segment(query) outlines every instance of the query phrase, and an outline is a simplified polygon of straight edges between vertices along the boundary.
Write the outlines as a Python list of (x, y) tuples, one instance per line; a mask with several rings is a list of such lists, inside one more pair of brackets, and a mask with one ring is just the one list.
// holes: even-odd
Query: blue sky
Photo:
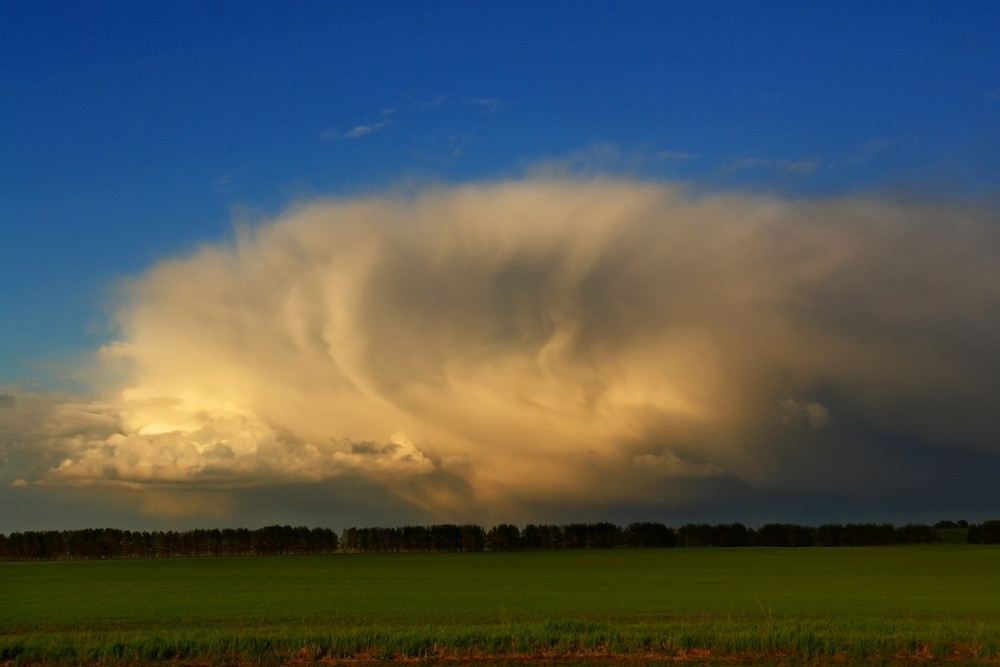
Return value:
[[(31, 378), (51, 355), (100, 340), (101, 294), (119, 275), (140, 270), (156, 258), (229, 234), (233, 208), (273, 212), (299, 197), (375, 189), (409, 178), (456, 181), (517, 175), (538, 162), (579, 157), (600, 167), (711, 185), (775, 189), (791, 193), (941, 186), (991, 191), (1000, 173), (999, 11), (993, 3), (484, 3), (161, 3), (41, 3), (7, 3), (3, 9), (2, 195), (4, 203), (3, 281), (10, 286), (3, 311), (2, 377), (8, 381)], [(614, 147), (611, 158), (592, 155), (594, 146)]]
[[(95, 369), (92, 355), (114, 343), (134, 344), (141, 303), (120, 288), (137, 280), (148, 288), (159, 266), (192, 261), (198, 247), (227, 248), (242, 223), (265, 229), (291, 205), (332, 197), (361, 198), (479, 184), (601, 177), (749, 198), (769, 197), (783, 206), (874, 197), (894, 202), (945, 202), (989, 221), (976, 239), (993, 238), (1000, 166), (1000, 10), (994, 2), (648, 2), (543, 2), (129, 3), (9, 2), (0, 5), (0, 220), (0, 387), (13, 404), (22, 393), (90, 401), (107, 391), (109, 371)], [(786, 398), (787, 416), (819, 419), (835, 381), (813, 377), (812, 398)], [(934, 450), (938, 436), (922, 431), (912, 436)], [(442, 476), (447, 447), (428, 459)], [(609, 492), (604, 506), (640, 501)], [(703, 473), (722, 462), (685, 462)], [(30, 477), (17, 477), (19, 489), (35, 490)], [(7, 426), (8, 443), (22, 440)], [(997, 332), (984, 324), (983, 341)], [(118, 383), (136, 389), (135, 377)]]

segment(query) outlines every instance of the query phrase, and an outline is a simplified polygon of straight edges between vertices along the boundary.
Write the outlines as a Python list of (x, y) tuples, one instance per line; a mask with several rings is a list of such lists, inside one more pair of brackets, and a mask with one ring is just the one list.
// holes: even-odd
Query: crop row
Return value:
[(307, 661), (412, 658), (445, 659), (539, 657), (606, 656), (650, 658), (675, 658), (691, 652), (720, 656), (744, 655), (797, 657), (805, 660), (832, 657), (881, 661), (910, 657), (996, 662), (1000, 656), (1000, 641), (984, 641), (981, 635), (959, 624), (942, 624), (931, 633), (908, 622), (867, 619), (832, 622), (825, 620), (776, 620), (762, 619), (688, 620), (671, 624), (619, 624), (573, 620), (509, 624), (437, 626), (397, 628), (358, 627), (331, 632), (305, 632), (290, 630), (282, 634), (187, 632), (123, 637), (91, 632), (54, 638), (44, 635), (0, 636), (0, 663), (46, 664), (198, 662), (276, 664)]

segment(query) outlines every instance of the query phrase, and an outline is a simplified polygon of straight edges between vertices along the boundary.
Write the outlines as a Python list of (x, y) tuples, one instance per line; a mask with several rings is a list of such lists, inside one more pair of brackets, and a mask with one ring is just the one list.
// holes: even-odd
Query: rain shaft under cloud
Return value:
[[(858, 196), (809, 201), (731, 193), (692, 193), (680, 186), (615, 179), (573, 180), (541, 178), (303, 202), (273, 220), (241, 227), (232, 242), (207, 244), (188, 255), (165, 259), (128, 283), (118, 315), (120, 338), (100, 351), (101, 374), (115, 379), (88, 399), (30, 395), (8, 388), (0, 401), (0, 481), (32, 488), (74, 485), (160, 494), (147, 511), (165, 513), (187, 493), (234, 494), (316, 481), (348, 486), (438, 519), (545, 520), (541, 508), (576, 507), (583, 515), (612, 505), (651, 508), (697, 507), (725, 487), (735, 504), (756, 494), (822, 494), (827, 498), (922, 497), (929, 485), (988, 486), (982, 469), (1000, 462), (1000, 237), (992, 211), (948, 204), (903, 203)], [(976, 461), (976, 471), (962, 470), (959, 461)]]

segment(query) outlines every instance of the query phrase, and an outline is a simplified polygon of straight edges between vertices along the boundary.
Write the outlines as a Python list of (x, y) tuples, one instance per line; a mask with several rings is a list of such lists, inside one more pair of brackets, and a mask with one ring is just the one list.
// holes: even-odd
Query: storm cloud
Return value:
[(577, 507), (583, 514), (611, 506), (674, 509), (769, 495), (818, 494), (847, 502), (924, 497), (930, 485), (982, 487), (1000, 459), (1000, 239), (996, 212), (977, 206), (860, 196), (805, 200), (731, 192), (698, 192), (664, 182), (541, 177), (300, 202), (275, 219), (241, 225), (231, 241), (207, 244), (188, 254), (162, 260), (127, 282), (116, 318), (120, 336), (97, 354), (105, 382), (88, 398), (32, 396), (8, 387), (0, 397), (0, 481), (22, 487), (91, 487), (149, 494), (151, 513), (197, 512), (198, 502), (183, 503), (184, 493), (226, 496), (306, 482), (365, 489), (373, 504), (391, 502), (436, 519), (542, 520), (553, 507)]

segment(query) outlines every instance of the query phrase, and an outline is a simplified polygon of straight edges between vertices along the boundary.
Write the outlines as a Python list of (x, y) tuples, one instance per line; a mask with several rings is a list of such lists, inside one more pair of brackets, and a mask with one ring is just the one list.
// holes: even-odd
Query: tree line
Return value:
[(658, 522), (636, 522), (623, 527), (610, 523), (529, 524), (522, 528), (504, 523), (487, 529), (475, 524), (444, 524), (421, 526), (347, 528), (339, 535), (331, 529), (273, 525), (258, 529), (199, 529), (187, 531), (132, 531), (106, 528), (56, 531), (31, 531), (0, 534), (0, 560), (100, 559), (227, 556), (263, 556), (350, 553), (401, 552), (462, 552), (624, 548), (870, 546), (941, 542), (940, 529), (967, 528), (967, 542), (977, 544), (1000, 544), (1000, 519), (979, 524), (945, 521), (933, 525), (909, 524), (899, 527), (886, 523), (827, 524), (816, 527), (771, 522), (754, 530), (740, 523), (717, 524), (689, 523), (674, 529)]
[(897, 528), (891, 524), (830, 524), (814, 527), (791, 524), (767, 524), (755, 530), (740, 523), (718, 524), (686, 524), (675, 529), (658, 522), (639, 522), (622, 527), (609, 523), (576, 523), (561, 525), (528, 525), (521, 529), (509, 524), (502, 524), (487, 530), (475, 525), (451, 526), (409, 526), (394, 528), (349, 528), (342, 532), (341, 549), (346, 552), (406, 552), (487, 551), (634, 548), (775, 546), (779, 547), (832, 546), (865, 546), (940, 542), (941, 538), (937, 530), (931, 526), (910, 524)]
[(974, 544), (1000, 544), (1000, 520), (991, 520), (978, 524), (969, 525), (967, 536), (967, 542)]
[(107, 528), (74, 530), (17, 532), (6, 535), (0, 534), (0, 559), (15, 560), (96, 559), (214, 556), (265, 556), (319, 554), (336, 553), (339, 543), (337, 533), (331, 529), (282, 526), (269, 526), (258, 529), (199, 529), (181, 532), (169, 531), (133, 531)]

